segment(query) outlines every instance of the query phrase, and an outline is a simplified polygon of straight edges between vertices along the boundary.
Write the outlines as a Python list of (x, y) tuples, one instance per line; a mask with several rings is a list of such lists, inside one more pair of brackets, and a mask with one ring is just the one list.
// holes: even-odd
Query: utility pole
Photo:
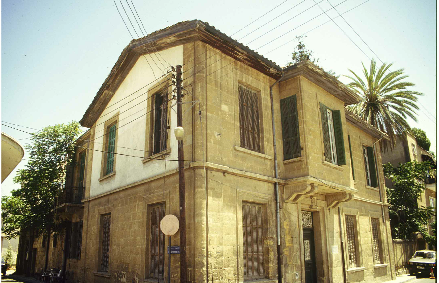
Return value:
[[(185, 209), (185, 188), (184, 165), (184, 159), (183, 140), (178, 140), (178, 157), (179, 179), (179, 194), (180, 216), (179, 222), (180, 224), (180, 283), (187, 283), (187, 272), (186, 249), (186, 232)], [(182, 87), (181, 85), (182, 81), (181, 77), (182, 77), (181, 65), (176, 65), (176, 77), (177, 99), (177, 126), (182, 128), (182, 92), (181, 94)]]

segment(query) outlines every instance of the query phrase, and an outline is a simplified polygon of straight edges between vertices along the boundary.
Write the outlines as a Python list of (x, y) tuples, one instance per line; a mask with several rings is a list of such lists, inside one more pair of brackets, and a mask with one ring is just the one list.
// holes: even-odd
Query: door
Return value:
[(315, 257), (314, 240), (314, 236), (312, 224), (312, 212), (302, 212), (303, 227), (303, 240), (304, 254), (305, 276), (305, 283), (317, 283), (316, 268)]

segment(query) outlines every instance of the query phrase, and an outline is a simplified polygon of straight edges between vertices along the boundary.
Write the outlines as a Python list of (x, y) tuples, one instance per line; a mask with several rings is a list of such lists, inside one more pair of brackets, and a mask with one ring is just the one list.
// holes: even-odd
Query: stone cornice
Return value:
[(284, 75), (281, 81), (284, 81), (297, 76), (302, 76), (306, 78), (317, 85), (321, 87), (331, 94), (343, 101), (345, 105), (355, 104), (360, 102), (360, 97), (356, 94), (350, 89), (333, 76), (329, 74), (322, 69), (317, 66), (309, 61), (305, 61), (291, 66), (284, 69)]

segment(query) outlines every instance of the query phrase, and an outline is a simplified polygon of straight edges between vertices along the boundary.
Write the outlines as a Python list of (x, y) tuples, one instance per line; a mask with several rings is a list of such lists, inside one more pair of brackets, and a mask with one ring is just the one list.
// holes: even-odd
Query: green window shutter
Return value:
[(116, 135), (116, 123), (109, 128), (108, 135), (108, 140), (107, 155), (106, 174), (109, 174), (113, 172), (114, 160), (115, 145)]
[(330, 163), (332, 159), (331, 156), (331, 149), (329, 133), (327, 117), (327, 109), (328, 109), (324, 104), (320, 103), (321, 118), (322, 124), (323, 137), (324, 147), (325, 160)]
[(351, 163), (352, 172), (353, 180), (355, 180), (354, 166), (353, 161), (352, 151), (351, 146), (350, 135), (348, 135), (348, 140), (349, 148)]
[(376, 187), (378, 186), (376, 173), (376, 169), (374, 156), (374, 152), (373, 147), (367, 147), (367, 151), (370, 174), (371, 182), (371, 187)]
[(339, 165), (344, 165), (346, 164), (345, 155), (344, 142), (342, 126), (341, 115), (339, 110), (333, 110), (333, 115), (334, 133), (336, 141), (337, 157), (338, 166)]
[(283, 138), (284, 160), (287, 160), (299, 157), (301, 156), (300, 135), (299, 132), (299, 125), (297, 109), (297, 99), (296, 95), (294, 95), (280, 100), (281, 114), (282, 134)]

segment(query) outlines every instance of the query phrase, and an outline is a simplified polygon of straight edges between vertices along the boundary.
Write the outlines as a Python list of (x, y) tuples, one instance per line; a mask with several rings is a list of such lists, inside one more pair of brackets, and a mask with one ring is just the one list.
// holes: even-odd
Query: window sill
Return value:
[(356, 268), (351, 268), (347, 270), (347, 273), (352, 273), (366, 270), (366, 268), (364, 267), (354, 267)]
[(248, 282), (263, 283), (274, 283), (279, 281), (276, 279), (247, 279), (249, 280), (244, 280), (244, 282)]
[(94, 275), (99, 277), (110, 278), (110, 273), (106, 272), (101, 272), (97, 271), (99, 272), (94, 272)]
[(378, 191), (379, 191), (379, 188), (378, 187), (374, 187), (368, 186), (366, 184), (366, 188), (371, 190)]
[(163, 158), (168, 155), (170, 154), (171, 150), (172, 149), (167, 149), (165, 150), (150, 156), (144, 158), (142, 162), (145, 163), (152, 160), (157, 159)]
[(286, 160), (283, 161), (284, 164), (294, 163), (296, 162), (300, 162), (304, 160), (304, 157), (298, 157), (294, 158)]
[(159, 282), (157, 279), (151, 278), (147, 278), (142, 282), (152, 282), (150, 283), (164, 282), (164, 279), (161, 278)]
[(116, 172), (114, 170), (113, 172), (104, 176), (99, 179), (99, 183), (100, 182), (104, 180), (108, 179), (114, 176), (115, 176)]
[(376, 264), (375, 263), (374, 268), (383, 268), (388, 266), (388, 264)]
[(255, 155), (255, 156), (270, 160), (272, 159), (272, 157), (268, 155), (254, 151), (244, 148), (238, 146), (234, 146), (234, 149), (238, 151), (253, 155)]
[(343, 171), (343, 169), (342, 165), (339, 165), (328, 162), (324, 160), (323, 163), (323, 165), (327, 166), (334, 169), (341, 171)]

